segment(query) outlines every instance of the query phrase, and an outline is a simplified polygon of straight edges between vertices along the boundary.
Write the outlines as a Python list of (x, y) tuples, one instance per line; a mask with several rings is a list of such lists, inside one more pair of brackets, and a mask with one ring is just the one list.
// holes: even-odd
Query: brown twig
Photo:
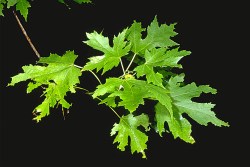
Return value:
[(21, 23), (16, 13), (15, 12), (14, 10), (13, 13), (17, 21), (19, 26), (22, 31), (22, 32), (24, 35), (29, 44), (35, 53), (38, 58), (40, 58), (41, 57), (39, 53), (33, 44), (27, 33)]

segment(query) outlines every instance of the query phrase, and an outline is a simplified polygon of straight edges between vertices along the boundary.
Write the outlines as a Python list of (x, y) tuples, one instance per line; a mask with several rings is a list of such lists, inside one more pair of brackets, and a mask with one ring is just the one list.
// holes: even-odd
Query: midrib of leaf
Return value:
[[(161, 60), (161, 57), (160, 60), (156, 61), (155, 62), (154, 58), (155, 55), (151, 56), (150, 57), (147, 61), (146, 59), (145, 65), (146, 64), (156, 67), (160, 65), (154, 65), (160, 63), (165, 60)], [(152, 59), (154, 62), (152, 63), (151, 64)], [(155, 54), (157, 54), (156, 52)], [(165, 54), (164, 53), (164, 55), (165, 55)], [(158, 57), (158, 59), (159, 59), (159, 58)], [(167, 58), (166, 57), (166, 59), (167, 59)]]
[[(62, 64), (69, 65), (73, 65), (75, 64), (69, 63), (58, 61), (56, 61), (46, 60), (46, 64), (52, 63), (57, 64)], [(38, 62), (41, 63), (45, 63), (42, 61)]]
[[(69, 71), (73, 69), (71, 69), (70, 68), (66, 71), (66, 75), (64, 75), (63, 84), (66, 79), (66, 76), (68, 76)], [(66, 70), (66, 69), (65, 68), (65, 70)], [(64, 70), (63, 69), (63, 71), (64, 71)]]
[(145, 63), (145, 66), (150, 70), (151, 70), (148, 64)]
[[(210, 117), (214, 118), (215, 117), (211, 116), (212, 115), (206, 112), (200, 112), (201, 110), (196, 109), (198, 108), (192, 108), (178, 104), (179, 103), (174, 103), (175, 105), (183, 108), (195, 111), (199, 111), (198, 112), (209, 116)], [(203, 104), (210, 104), (208, 103), (202, 103)], [(187, 101), (187, 102), (191, 102), (192, 101)], [(198, 104), (202, 104), (200, 103), (198, 103)], [(194, 102), (192, 102), (192, 103), (193, 103)]]
[(133, 130), (137, 130), (137, 128), (134, 128), (130, 125), (132, 124), (127, 123), (127, 121), (123, 120), (125, 123), (125, 127), (127, 125), (131, 132), (136, 142), (136, 143), (140, 148), (140, 150), (144, 157), (145, 156), (146, 157), (145, 153), (142, 148), (141, 144), (139, 143), (137, 138)]
[[(53, 90), (49, 95), (45, 93), (43, 95), (42, 96), (45, 94), (46, 94), (45, 97), (46, 97), (45, 100), (48, 100), (49, 106), (50, 108), (50, 99), (51, 99), (53, 95), (55, 90), (53, 88)], [(47, 95), (49, 96), (46, 96)]]
[[(109, 58), (119, 59), (121, 57), (119, 57), (114, 54), (108, 54), (110, 55), (106, 56), (106, 59)], [(105, 64), (107, 64), (106, 62)], [(104, 59), (105, 61), (105, 58)]]
[[(151, 42), (148, 42), (146, 46), (139, 51), (141, 51), (145, 49), (150, 45), (152, 44), (154, 40), (152, 38)], [(145, 39), (144, 38), (144, 40), (145, 40)]]
[[(119, 48), (118, 46), (115, 50), (115, 51), (119, 56), (120, 54), (121, 53), (117, 51), (120, 50), (117, 48)], [(119, 44), (122, 43), (122, 39), (120, 37), (118, 42)], [(126, 46), (125, 44), (125, 46), (124, 49)], [(117, 57), (118, 57), (118, 56), (117, 55)]]
[(44, 74), (37, 75), (31, 78), (43, 77), (41, 76), (43, 76), (51, 74), (58, 73), (62, 71), (66, 70), (72, 67), (74, 65), (69, 65), (71, 66), (68, 66), (62, 69), (48, 73)]
[(60, 93), (59, 89), (56, 85), (55, 88), (56, 88), (60, 99), (64, 99), (63, 98)]
[[(135, 41), (136, 37), (134, 36), (136, 36), (134, 32), (133, 37), (133, 41)], [(135, 48), (135, 52), (137, 50), (136, 47), (137, 49), (136, 44), (135, 42), (134, 46)], [(140, 52), (138, 50), (138, 52), (136, 54)]]
[[(154, 80), (156, 81), (157, 80), (156, 75), (155, 73), (154, 75), (150, 75), (153, 76)], [(147, 69), (152, 70), (150, 68), (149, 65), (145, 64), (146, 68), (149, 68)], [(151, 71), (152, 72), (148, 74), (148, 75), (152, 74), (154, 71), (153, 69), (153, 72)], [(163, 87), (162, 85), (161, 87), (165, 89), (164, 85)], [(159, 84), (160, 84), (160, 83), (159, 82)]]
[(132, 90), (132, 83), (131, 86), (127, 80), (125, 80), (126, 84), (129, 86), (130, 92), (134, 95), (133, 91)]
[[(154, 42), (152, 41), (150, 42), (144, 47), (137, 51), (136, 54), (137, 54), (141, 51), (143, 51), (145, 49), (150, 45), (152, 45), (150, 44)], [(140, 43), (144, 41), (145, 39), (144, 40), (140, 40)], [(135, 46), (135, 51), (136, 49), (136, 44)]]
[[(136, 136), (133, 130), (131, 130), (132, 133), (136, 142), (136, 143), (140, 148), (140, 150), (144, 157), (145, 156), (146, 156), (144, 151), (143, 150), (141, 145), (138, 141)], [(136, 127), (135, 130), (137, 130)], [(132, 128), (131, 127), (131, 129), (132, 129)]]
[(184, 95), (195, 92), (199, 92), (199, 90), (192, 90), (194, 91), (190, 91), (182, 93), (175, 95), (172, 96), (171, 94), (172, 98), (173, 98)]
[[(97, 40), (96, 40), (98, 44), (102, 46), (106, 51), (108, 53), (110, 53), (109, 50), (105, 49), (107, 48), (103, 46), (105, 45), (103, 45)], [(108, 42), (108, 44), (109, 44), (109, 43)], [(109, 46), (110, 48), (110, 45)], [(104, 55), (105, 55), (105, 54), (104, 53)]]

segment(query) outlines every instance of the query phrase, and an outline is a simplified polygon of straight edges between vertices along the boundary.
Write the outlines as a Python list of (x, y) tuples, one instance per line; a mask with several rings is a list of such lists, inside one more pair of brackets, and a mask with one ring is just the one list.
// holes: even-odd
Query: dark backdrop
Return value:
[[(82, 43), (86, 38), (85, 33), (94, 31), (101, 32), (107, 36), (112, 37), (136, 20), (142, 23), (145, 28), (153, 19), (156, 14), (160, 23), (172, 23), (177, 22), (176, 31), (180, 34), (173, 39), (180, 44), (181, 49), (191, 50), (192, 54), (181, 61), (183, 65), (187, 84), (193, 81), (199, 84), (208, 84), (218, 89), (218, 94), (214, 96), (202, 96), (202, 100), (209, 101), (217, 104), (214, 110), (219, 118), (229, 122), (231, 126), (227, 128), (220, 128), (209, 124), (206, 128), (192, 121), (193, 127), (192, 135), (196, 140), (195, 145), (188, 144), (178, 139), (174, 140), (171, 134), (165, 134), (163, 138), (153, 132), (149, 133), (148, 149), (146, 151), (148, 158), (147, 160), (142, 159), (140, 154), (131, 155), (129, 148), (124, 152), (119, 151), (112, 142), (114, 138), (109, 135), (113, 124), (119, 120), (106, 106), (101, 105), (80, 91), (68, 97), (73, 106), (64, 120), (60, 110), (52, 110), (50, 116), (46, 117), (39, 124), (32, 121), (32, 111), (43, 99), (39, 97), (42, 91), (36, 91), (31, 94), (26, 94), (26, 83), (19, 84), (14, 87), (5, 87), (10, 81), (10, 77), (20, 72), (23, 65), (33, 64), (38, 60), (20, 30), (11, 10), (5, 10), (5, 17), (1, 17), (1, 82), (1, 163), (5, 166), (129, 166), (241, 166), (249, 164), (247, 154), (249, 149), (248, 138), (249, 128), (248, 120), (249, 110), (246, 106), (249, 97), (243, 97), (249, 92), (247, 79), (250, 75), (245, 72), (249, 69), (244, 58), (248, 54), (243, 42), (238, 37), (245, 36), (243, 23), (247, 21), (242, 16), (247, 13), (239, 4), (230, 3), (221, 3), (210, 1), (165, 1), (161, 0), (147, 1), (134, 0), (118, 1), (94, 1), (94, 4), (84, 5), (77, 5), (73, 3), (69, 3), (71, 10), (55, 1), (32, 1), (27, 23), (20, 17), (25, 28), (41, 55), (47, 56), (51, 53), (63, 54), (67, 50), (74, 50), (78, 57), (77, 64), (83, 66), (86, 62), (88, 57), (93, 56), (96, 52)], [(85, 73), (81, 79), (82, 86), (92, 90), (97, 83), (93, 76)]]

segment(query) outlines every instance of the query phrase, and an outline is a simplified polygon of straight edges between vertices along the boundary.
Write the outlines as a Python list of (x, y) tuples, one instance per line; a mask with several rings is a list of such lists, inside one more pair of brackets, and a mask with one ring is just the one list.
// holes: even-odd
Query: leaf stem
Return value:
[(90, 91), (84, 88), (75, 86), (74, 88), (80, 89), (86, 91), (88, 94)]
[(123, 63), (121, 58), (120, 57), (121, 68), (122, 66), (123, 75), (125, 75), (125, 72)]
[(87, 71), (91, 72), (101, 85), (102, 85), (102, 83), (99, 78), (93, 71), (89, 70)]
[[(131, 126), (118, 114), (112, 107), (108, 106), (119, 119), (122, 120), (125, 124), (131, 128)], [(99, 100), (101, 101), (103, 100), (98, 97), (95, 97)]]
[[(118, 118), (123, 119), (121, 117), (112, 107), (108, 106), (115, 114)], [(98, 97), (95, 97), (99, 100), (101, 101), (103, 100)]]
[(35, 54), (38, 58), (39, 60), (40, 58), (41, 57), (39, 53), (33, 44), (26, 31), (21, 23), (21, 22), (18, 17), (16, 13), (15, 12), (14, 10), (13, 13), (21, 30), (22, 30), (22, 32), (29, 44), (35, 53)]
[(134, 60), (136, 56), (136, 53), (135, 53), (132, 58), (128, 66), (125, 71), (126, 73), (128, 71)]
[[(99, 78), (93, 71), (89, 70), (87, 71), (91, 72), (101, 85), (102, 85), (102, 84)], [(74, 66), (78, 68), (83, 69), (83, 67), (79, 66), (74, 64)]]
[(84, 67), (79, 66), (74, 64), (75, 67), (82, 69)]
[[(112, 107), (108, 106), (113, 112), (113, 114), (114, 112), (116, 116), (120, 119), (123, 119), (121, 117)], [(87, 92), (87, 94), (91, 95), (89, 93), (90, 91), (84, 88), (80, 87), (75, 87), (75, 88), (83, 90)], [(95, 98), (101, 101), (103, 100), (98, 97)], [(126, 123), (126, 122), (125, 121), (125, 123)]]

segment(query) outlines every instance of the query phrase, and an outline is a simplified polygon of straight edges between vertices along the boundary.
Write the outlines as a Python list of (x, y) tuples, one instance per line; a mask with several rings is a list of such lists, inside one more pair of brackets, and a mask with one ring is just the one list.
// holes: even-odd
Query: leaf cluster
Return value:
[[(28, 81), (27, 90), (27, 94), (40, 87), (43, 89), (43, 93), (44, 101), (35, 108), (33, 112), (35, 115), (34, 119), (38, 122), (44, 117), (49, 115), (51, 108), (61, 107), (63, 111), (69, 109), (71, 105), (66, 99), (67, 93), (76, 93), (76, 88), (80, 82), (79, 77), (86, 72), (91, 72), (97, 79), (100, 83), (93, 92), (87, 91), (93, 98), (98, 100), (100, 104), (105, 104), (118, 115), (119, 121), (115, 123), (111, 131), (111, 136), (115, 136), (114, 143), (117, 143), (117, 148), (124, 152), (126, 146), (130, 145), (131, 153), (137, 152), (142, 154), (142, 158), (146, 158), (146, 153), (148, 137), (147, 132), (153, 130), (162, 137), (164, 132), (168, 132), (172, 134), (174, 138), (178, 138), (188, 143), (194, 143), (195, 141), (191, 134), (192, 130), (192, 126), (188, 119), (192, 119), (201, 125), (207, 126), (210, 123), (216, 126), (229, 126), (227, 123), (217, 118), (213, 110), (215, 104), (209, 103), (200, 103), (193, 100), (198, 97), (203, 93), (207, 93), (216, 94), (216, 89), (212, 88), (208, 85), (202, 85), (198, 86), (194, 83), (185, 84), (184, 79), (184, 74), (173, 73), (173, 69), (177, 68), (181, 69), (182, 65), (179, 63), (182, 58), (191, 54), (190, 51), (180, 49), (180, 45), (172, 39), (178, 34), (175, 31), (175, 24), (159, 24), (156, 16), (148, 27), (143, 28), (141, 23), (135, 21), (131, 26), (126, 28), (111, 39), (98, 32), (86, 33), (87, 39), (84, 43), (92, 48), (101, 52), (103, 54), (90, 57), (84, 67), (80, 67), (74, 64), (77, 57), (73, 51), (68, 51), (63, 55), (52, 54), (47, 57), (41, 57), (36, 65), (22, 66), (23, 72), (13, 77), (9, 86), (13, 86), (19, 82)], [(0, 14), (2, 15), (3, 6), (7, 4), (7, 9), (15, 5), (26, 20), (30, 3), (26, 0), (0, 0)], [(119, 69), (121, 70), (120, 75), (107, 77), (104, 84), (101, 82), (97, 74), (103, 75), (109, 71)], [(139, 106), (145, 105), (145, 100), (150, 100), (154, 101), (156, 105), (146, 111), (139, 110)], [(73, 0), (79, 4), (92, 2), (89, 0)], [(65, 0), (59, 0), (63, 4)], [(150, 116), (146, 113), (152, 113)]]
[[(159, 25), (156, 17), (147, 28), (142, 28), (141, 23), (135, 22), (116, 36), (114, 36), (111, 46), (108, 38), (97, 32), (87, 33), (88, 40), (84, 42), (91, 47), (102, 52), (103, 56), (95, 56), (90, 58), (88, 63), (84, 66), (83, 70), (96, 70), (97, 72), (101, 70), (103, 74), (119, 65), (123, 66), (123, 60), (128, 62), (128, 67), (123, 69), (123, 74), (119, 77), (113, 77), (107, 78), (105, 83), (97, 87), (93, 94), (93, 98), (104, 98), (99, 104), (105, 104), (113, 108), (122, 107), (126, 110), (128, 115), (122, 117), (119, 124), (114, 125), (111, 135), (114, 135), (114, 131), (118, 133), (114, 142), (118, 142), (118, 148), (122, 150), (127, 143), (128, 138), (130, 138), (131, 144), (131, 152), (141, 152), (144, 158), (147, 140), (146, 133), (150, 125), (156, 124), (156, 128), (153, 128), (161, 137), (163, 132), (171, 132), (175, 138), (179, 138), (189, 143), (194, 143), (195, 141), (191, 134), (191, 124), (182, 114), (186, 114), (199, 124), (204, 125), (211, 123), (217, 126), (229, 126), (226, 122), (222, 121), (216, 117), (213, 111), (214, 104), (208, 103), (200, 103), (193, 101), (193, 97), (198, 97), (203, 93), (210, 93), (215, 94), (216, 90), (207, 85), (198, 86), (194, 83), (185, 85), (184, 80), (184, 74), (176, 74), (172, 72), (172, 68), (183, 68), (179, 62), (183, 57), (191, 54), (191, 51), (181, 50), (178, 44), (171, 39), (177, 34), (174, 30), (176, 24), (165, 24)], [(154, 118), (155, 122), (149, 122), (147, 114), (137, 110), (140, 105), (144, 105), (146, 99), (156, 101), (155, 108), (148, 108), (149, 112), (154, 112)], [(144, 132), (137, 126), (143, 126), (145, 130)], [(130, 70), (132, 62), (135, 67)], [(130, 123), (136, 121), (136, 126)]]

